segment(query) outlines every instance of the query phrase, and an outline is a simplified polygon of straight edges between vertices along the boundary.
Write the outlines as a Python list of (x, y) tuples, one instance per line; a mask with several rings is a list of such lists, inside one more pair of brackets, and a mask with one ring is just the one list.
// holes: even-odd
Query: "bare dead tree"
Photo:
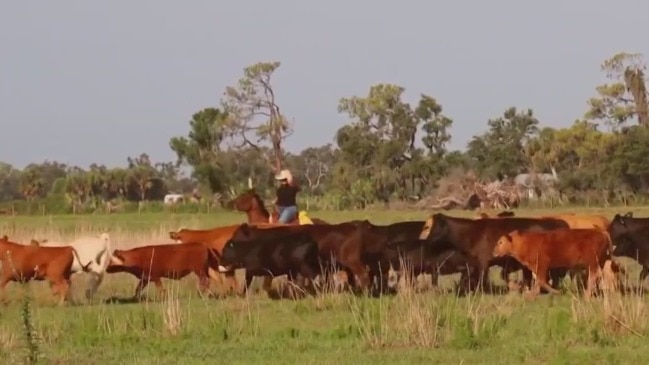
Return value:
[(328, 167), (324, 163), (319, 161), (320, 160), (315, 160), (315, 166), (308, 162), (304, 175), (308, 183), (309, 188), (312, 193), (319, 187), (323, 178), (325, 178), (328, 171)]

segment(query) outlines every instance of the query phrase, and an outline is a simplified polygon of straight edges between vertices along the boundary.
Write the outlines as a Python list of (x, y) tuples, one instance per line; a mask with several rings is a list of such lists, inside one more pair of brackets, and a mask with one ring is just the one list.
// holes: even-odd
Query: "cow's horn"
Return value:
[(252, 179), (251, 177), (248, 177), (248, 185), (249, 189), (252, 189), (253, 188), (253, 184)]

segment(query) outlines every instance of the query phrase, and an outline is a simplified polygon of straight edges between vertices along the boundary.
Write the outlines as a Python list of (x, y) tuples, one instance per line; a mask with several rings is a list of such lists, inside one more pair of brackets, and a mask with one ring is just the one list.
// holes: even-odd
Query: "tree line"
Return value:
[[(412, 203), (440, 192), (440, 185), (469, 174), (479, 181), (510, 181), (520, 173), (546, 173), (554, 169), (560, 177), (556, 188), (574, 204), (640, 204), (646, 199), (649, 186), (649, 121), (644, 59), (641, 54), (619, 53), (600, 65), (610, 82), (596, 88), (593, 97), (585, 101), (585, 115), (565, 128), (544, 127), (531, 109), (505, 108), (502, 114), (487, 120), (487, 131), (470, 139), (465, 151), (448, 150), (454, 118), (445, 114), (441, 102), (431, 95), (421, 94), (418, 101), (412, 105), (403, 99), (404, 87), (391, 84), (378, 84), (370, 87), (366, 95), (341, 98), (337, 109), (350, 120), (335, 133), (333, 144), (307, 148), (298, 154), (286, 152), (282, 145), (296, 127), (279, 108), (272, 82), (273, 74), (280, 68), (280, 62), (263, 62), (246, 67), (240, 81), (227, 87), (219, 104), (196, 112), (190, 118), (188, 135), (172, 138), (168, 143), (178, 158), (174, 161), (154, 162), (146, 153), (127, 159), (126, 167), (110, 168), (97, 164), (84, 168), (51, 161), (30, 164), (21, 171), (6, 163), (0, 163), (0, 211), (20, 213), (70, 213), (162, 209), (160, 202), (167, 193), (185, 194), (194, 206), (215, 207), (246, 189), (249, 177), (263, 198), (271, 198), (274, 174), (282, 168), (290, 168), (303, 188), (301, 201), (312, 209), (351, 209), (380, 204)], [(179, 172), (184, 165), (192, 172), (187, 177)]]

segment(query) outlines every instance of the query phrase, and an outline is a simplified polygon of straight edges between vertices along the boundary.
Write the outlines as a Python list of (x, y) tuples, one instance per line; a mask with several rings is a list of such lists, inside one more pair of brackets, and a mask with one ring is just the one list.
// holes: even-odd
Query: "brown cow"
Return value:
[(608, 229), (610, 222), (607, 218), (601, 215), (589, 214), (577, 214), (568, 213), (564, 214), (560, 214), (548, 216), (540, 217), (543, 218), (549, 218), (560, 219), (564, 221), (568, 224), (570, 228), (575, 229), (582, 229), (599, 228), (604, 230)]
[(602, 273), (606, 261), (611, 260), (611, 255), (613, 248), (610, 237), (607, 232), (599, 229), (556, 229), (551, 231), (537, 232), (523, 232), (516, 230), (501, 236), (493, 250), (493, 255), (498, 257), (503, 256), (512, 256), (536, 275), (536, 282), (532, 291), (533, 295), (538, 295), (542, 286), (551, 293), (558, 294), (559, 292), (548, 284), (547, 271), (552, 268), (562, 268), (571, 269), (585, 266), (588, 270), (588, 284), (585, 291), (585, 297), (590, 297), (595, 286)]
[(31, 280), (48, 280), (52, 288), (52, 294), (60, 296), (59, 306), (63, 304), (67, 298), (70, 288), (70, 278), (72, 274), (72, 266), (75, 260), (79, 261), (83, 271), (87, 271), (91, 261), (85, 265), (80, 262), (77, 251), (72, 247), (41, 247), (29, 245), (24, 245), (9, 241), (5, 234), (0, 241), (0, 262), (3, 266), (0, 270), (0, 299), (4, 302), (6, 301), (4, 289), (10, 281), (26, 283)]
[[(369, 288), (370, 276), (363, 258), (366, 253), (377, 255), (381, 251), (376, 251), (372, 240), (366, 240), (363, 236), (364, 231), (361, 227), (365, 221), (356, 221), (337, 224), (289, 225), (272, 228), (260, 228), (243, 223), (234, 235), (232, 239), (238, 241), (248, 241), (258, 239), (266, 239), (287, 240), (299, 237), (301, 233), (306, 233), (317, 243), (321, 261), (333, 264), (332, 256), (335, 260), (335, 268), (343, 268), (347, 273), (348, 283), (354, 288)], [(357, 278), (359, 282), (355, 283)]]
[[(240, 224), (232, 225), (203, 230), (199, 230), (182, 228), (175, 232), (169, 232), (169, 237), (178, 243), (190, 243), (199, 242), (204, 244), (208, 247), (213, 249), (220, 255), (222, 255), (223, 248), (240, 226)], [(226, 289), (229, 291), (235, 290), (238, 286), (234, 272), (221, 267), (219, 272), (226, 277), (227, 283)], [(277, 227), (279, 225), (266, 224), (255, 225), (261, 229)], [(216, 281), (222, 283), (220, 275), (212, 278)]]
[[(509, 273), (523, 268), (524, 284), (529, 286), (532, 278), (530, 271), (523, 267), (515, 260), (507, 257), (503, 258), (494, 258), (492, 254), (493, 248), (501, 236), (515, 230), (532, 230), (537, 231), (550, 230), (558, 228), (569, 228), (565, 221), (557, 219), (546, 219), (515, 217), (475, 219), (454, 217), (440, 213), (436, 213), (430, 217), (424, 226), (424, 230), (421, 233), (420, 238), (428, 240), (435, 248), (436, 252), (440, 253), (446, 250), (456, 250), (466, 255), (468, 259), (476, 264), (476, 272), (478, 276), (477, 288), (488, 281), (488, 270), (491, 265), (497, 265), (503, 267), (503, 272)], [(559, 280), (554, 280), (558, 284)]]
[(134, 298), (140, 298), (142, 291), (150, 281), (155, 283), (159, 293), (163, 295), (165, 291), (160, 278), (166, 278), (178, 280), (193, 272), (199, 277), (199, 289), (202, 294), (209, 289), (209, 277), (215, 278), (218, 271), (218, 254), (212, 249), (200, 243), (187, 243), (185, 244), (168, 244), (144, 246), (126, 250), (115, 250), (111, 256), (111, 261), (107, 268), (106, 272), (110, 273), (125, 272), (132, 274), (140, 280), (136, 288)]
[[(513, 217), (515, 216), (514, 212), (510, 211), (502, 211), (491, 218), (502, 218)], [(483, 212), (481, 212), (473, 219), (478, 219), (489, 218), (491, 217), (487, 214)]]

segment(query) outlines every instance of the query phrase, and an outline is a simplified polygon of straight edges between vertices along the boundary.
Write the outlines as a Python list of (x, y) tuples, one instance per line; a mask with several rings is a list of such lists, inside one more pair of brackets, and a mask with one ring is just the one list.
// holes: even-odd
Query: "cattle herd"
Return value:
[[(71, 276), (76, 273), (87, 273), (89, 281), (86, 296), (92, 298), (107, 273), (129, 272), (140, 280), (134, 293), (137, 300), (148, 283), (153, 282), (160, 292), (164, 292), (161, 278), (179, 279), (193, 273), (198, 276), (200, 293), (208, 294), (210, 290), (210, 279), (224, 283), (228, 292), (246, 293), (254, 276), (264, 277), (264, 290), (269, 291), (272, 277), (287, 275), (288, 280), (311, 295), (317, 295), (323, 284), (340, 272), (346, 273), (347, 287), (354, 292), (380, 295), (397, 291), (392, 274), (411, 279), (420, 274), (430, 274), (435, 286), (439, 276), (460, 273), (461, 277), (458, 287), (462, 292), (480, 290), (490, 287), (488, 273), (490, 266), (501, 266), (501, 276), (511, 289), (525, 290), (535, 296), (543, 290), (556, 294), (560, 280), (568, 274), (579, 279), (586, 297), (607, 288), (607, 284), (626, 273), (614, 260), (615, 256), (626, 256), (637, 260), (643, 268), (639, 279), (645, 279), (649, 270), (649, 218), (635, 218), (632, 213), (618, 214), (611, 220), (599, 215), (567, 214), (543, 217), (519, 217), (510, 212), (503, 212), (492, 218), (483, 214), (475, 218), (463, 218), (437, 213), (422, 221), (406, 221), (385, 225), (375, 225), (364, 219), (335, 224), (326, 223), (281, 225), (244, 223), (205, 230), (180, 229), (169, 234), (174, 243), (144, 246), (126, 250), (112, 249), (109, 234), (81, 237), (71, 242), (32, 241), (28, 244), (15, 243), (6, 235), (0, 239), (0, 296), (6, 301), (5, 288), (10, 281), (26, 283), (31, 280), (47, 280), (62, 305), (68, 296)], [(241, 291), (233, 272), (238, 269), (245, 269), (245, 282)], [(522, 270), (522, 281), (511, 279), (509, 275)]]

